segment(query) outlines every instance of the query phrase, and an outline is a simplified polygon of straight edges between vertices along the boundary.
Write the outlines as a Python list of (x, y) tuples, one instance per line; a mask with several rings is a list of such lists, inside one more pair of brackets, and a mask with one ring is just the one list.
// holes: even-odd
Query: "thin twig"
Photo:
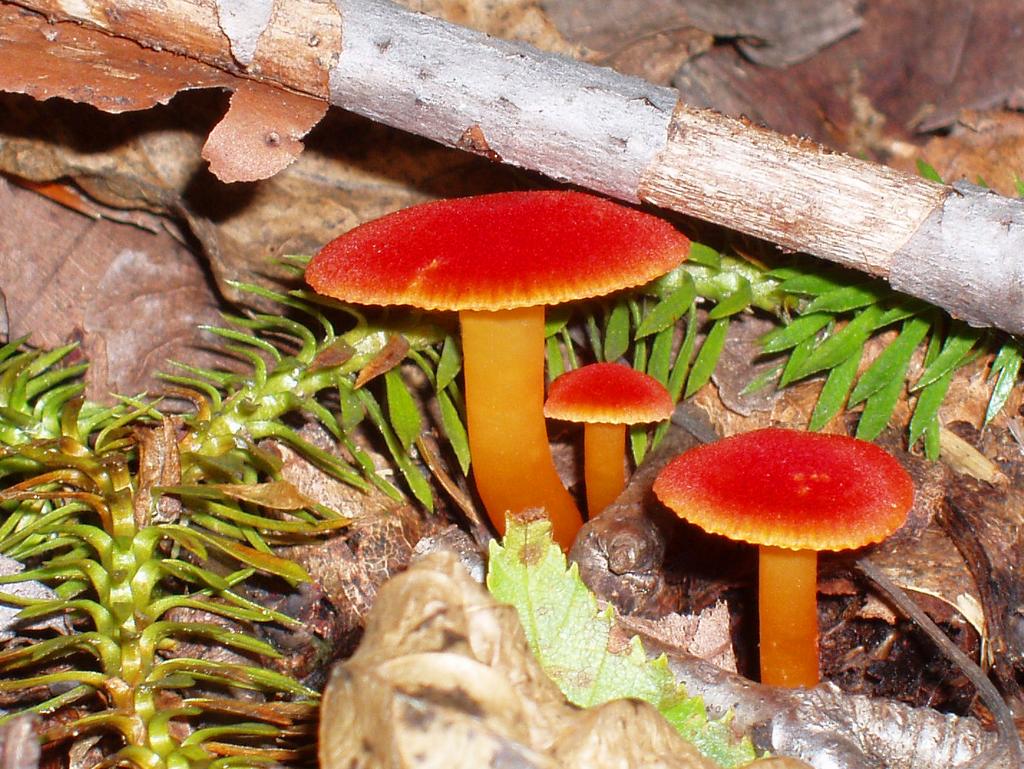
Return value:
[(978, 665), (953, 643), (921, 608), (897, 585), (867, 558), (861, 558), (856, 563), (857, 567), (886, 594), (895, 606), (919, 626), (949, 659), (956, 664), (974, 685), (979, 695), (992, 714), (995, 721), (998, 738), (997, 752), (1004, 753), (1012, 759), (1011, 766), (1021, 766), (1024, 752), (1012, 713), (999, 691)]

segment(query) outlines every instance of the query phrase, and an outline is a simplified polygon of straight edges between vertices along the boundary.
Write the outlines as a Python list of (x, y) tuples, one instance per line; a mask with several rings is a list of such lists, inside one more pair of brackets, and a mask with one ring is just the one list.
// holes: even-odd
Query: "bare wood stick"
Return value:
[(969, 185), (945, 187), (711, 112), (686, 107), (675, 90), (485, 35), (404, 9), (384, 0), (288, 0), (275, 5), (234, 0), (163, 0), (159, 17), (146, 0), (18, 0), (20, 4), (59, 18), (87, 23), (114, 34), (202, 59), (206, 63), (321, 97), (326, 75), (331, 103), (407, 131), (627, 200), (673, 209), (888, 279), (895, 288), (933, 303), (972, 323), (1024, 334), (1024, 204)]

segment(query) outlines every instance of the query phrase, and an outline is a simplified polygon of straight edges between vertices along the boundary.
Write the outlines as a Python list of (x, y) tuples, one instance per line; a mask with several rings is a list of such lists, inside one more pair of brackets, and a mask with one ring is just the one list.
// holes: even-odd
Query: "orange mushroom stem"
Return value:
[(762, 683), (788, 687), (812, 687), (820, 681), (818, 643), (819, 634), (817, 608), (817, 571), (818, 553), (813, 550), (798, 550), (762, 545), (759, 549), (758, 599), (760, 639), (760, 674)]
[(584, 478), (588, 513), (593, 516), (598, 514), (615, 501), (624, 489), (626, 481), (626, 436), (627, 428), (626, 424), (602, 423), (586, 423), (584, 427)]
[(544, 307), (527, 307), (512, 310), (460, 312), (463, 351), (468, 435), (477, 490), (499, 533), (504, 534), (506, 513), (537, 507), (544, 507), (552, 524), (553, 539), (564, 548), (570, 547), (582, 521), (581, 515), (555, 469), (546, 432), (543, 410), (544, 354)]

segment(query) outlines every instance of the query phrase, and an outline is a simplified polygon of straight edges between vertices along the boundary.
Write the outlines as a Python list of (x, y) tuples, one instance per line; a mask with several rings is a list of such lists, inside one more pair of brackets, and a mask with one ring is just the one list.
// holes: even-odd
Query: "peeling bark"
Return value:
[[(252, 5), (253, 13), (228, 12), (239, 4), (228, 0), (164, 0), (158, 15), (146, 0), (18, 0), (52, 19), (83, 23), (156, 50), (172, 51), (220, 69), (315, 97), (395, 127), (632, 202), (644, 202), (679, 211), (891, 280), (894, 287), (942, 307), (973, 325), (990, 325), (1024, 335), (1024, 203), (971, 188), (947, 187), (824, 149), (819, 145), (681, 104), (678, 92), (636, 78), (488, 36), (395, 6), (386, 0), (290, 0), (275, 3), (269, 15), (264, 4)], [(0, 33), (0, 57), (7, 55), (8, 43)]]

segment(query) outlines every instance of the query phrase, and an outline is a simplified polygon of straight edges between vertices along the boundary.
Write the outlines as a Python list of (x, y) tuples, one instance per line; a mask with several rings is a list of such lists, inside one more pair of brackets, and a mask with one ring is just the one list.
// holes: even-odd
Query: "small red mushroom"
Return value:
[(654, 492), (664, 504), (685, 519), (709, 532), (759, 545), (760, 666), (762, 683), (784, 686), (813, 686), (819, 682), (816, 595), (817, 551), (859, 548), (882, 540), (902, 525), (913, 502), (914, 492), (912, 478), (895, 458), (874, 444), (844, 436), (771, 428), (741, 434), (691, 449), (668, 463), (654, 483)]
[(689, 241), (670, 224), (654, 216), (590, 195), (560, 190), (504, 193), (432, 202), (401, 210), (359, 226), (326, 245), (309, 263), (305, 277), (314, 290), (347, 302), (383, 305), (411, 305), (428, 310), (458, 310), (461, 324), (469, 440), (474, 481), (494, 526), (502, 534), (507, 513), (543, 506), (551, 520), (554, 539), (564, 548), (570, 547), (583, 519), (561, 482), (551, 457), (543, 414), (544, 384), (544, 305), (606, 294), (648, 282), (680, 264), (688, 253)]
[(674, 406), (670, 393), (657, 379), (625, 365), (616, 363), (596, 363), (566, 372), (551, 383), (543, 414), (548, 418), (584, 423), (584, 475), (589, 517), (596, 516), (617, 498), (625, 486), (625, 446), (627, 425), (661, 421), (671, 417)]

